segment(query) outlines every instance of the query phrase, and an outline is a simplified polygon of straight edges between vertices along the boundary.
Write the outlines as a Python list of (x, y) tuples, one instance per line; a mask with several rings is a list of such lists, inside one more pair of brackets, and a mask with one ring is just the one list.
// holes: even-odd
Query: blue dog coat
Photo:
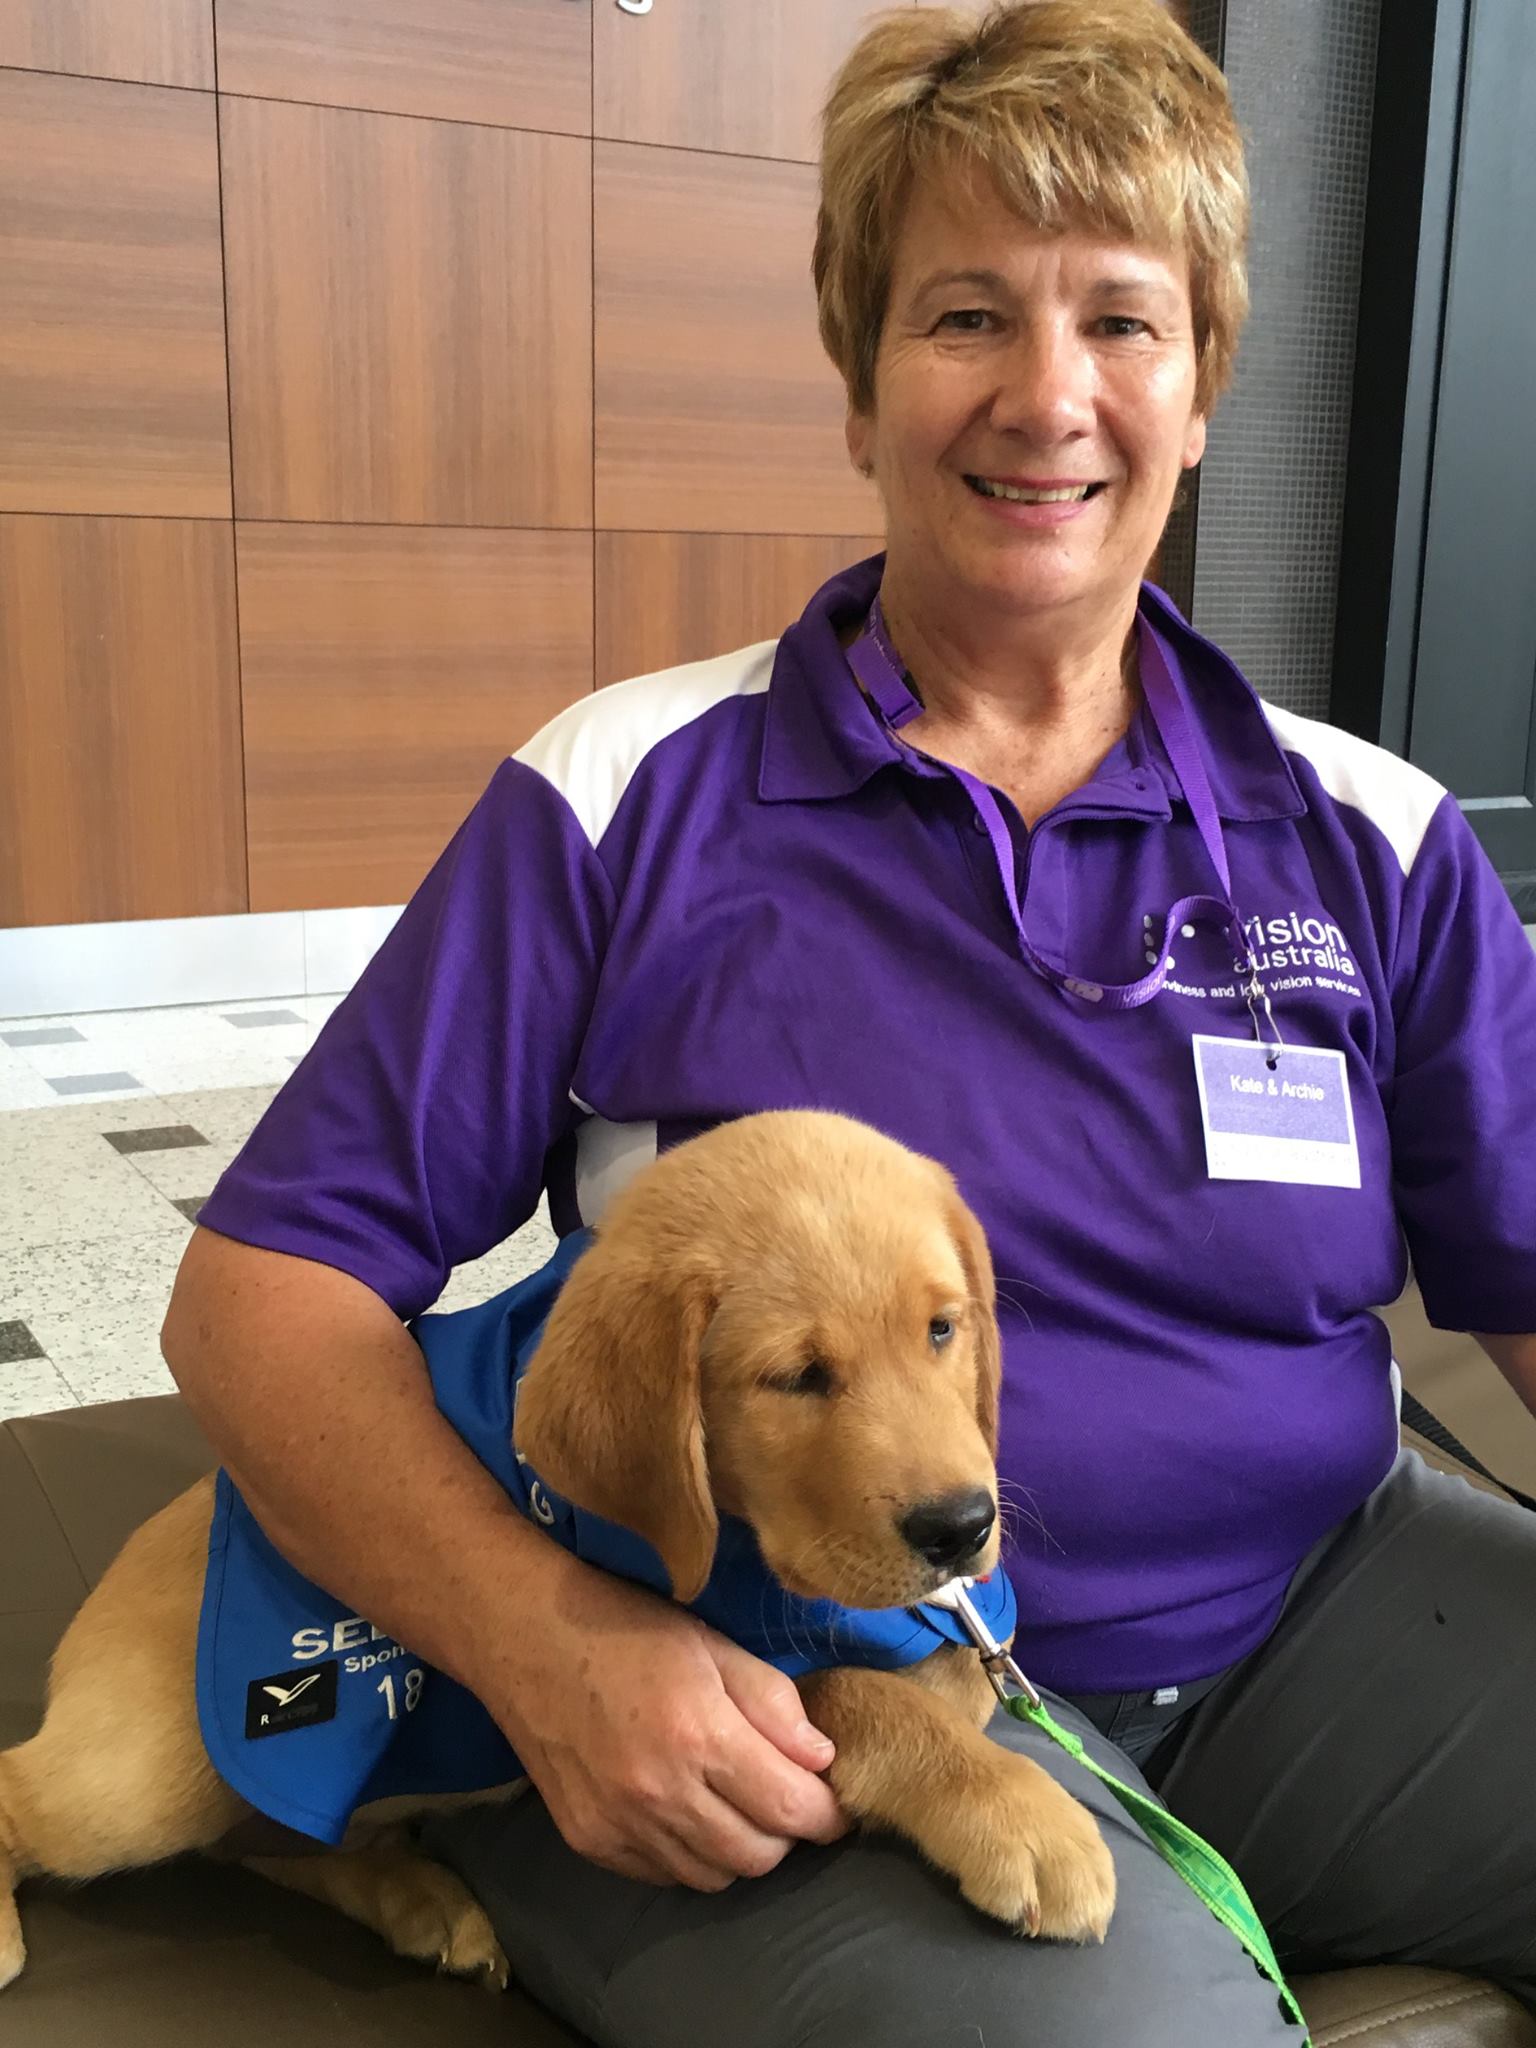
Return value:
[[(389, 1796), (478, 1791), (525, 1775), (506, 1739), (474, 1696), (305, 1578), (273, 1549), (227, 1472), (219, 1472), (198, 1640), (197, 1699), (203, 1740), (219, 1775), (256, 1809), (324, 1843), (339, 1843), (355, 1808)], [(566, 1237), (542, 1271), (478, 1308), (421, 1317), (414, 1325), (441, 1411), (522, 1510), (582, 1559), (667, 1595), (669, 1579), (654, 1549), (634, 1534), (549, 1492), (513, 1448), (515, 1391), (569, 1270), (591, 1239), (585, 1230)], [(936, 1606), (862, 1611), (790, 1594), (772, 1577), (747, 1524), (724, 1516), (711, 1578), (692, 1608), (710, 1626), (789, 1675), (848, 1663), (892, 1670), (919, 1661), (946, 1642), (969, 1642), (958, 1617)], [(1006, 1576), (997, 1570), (972, 1593), (995, 1634), (1006, 1640), (1014, 1628), (1016, 1602)], [(410, 1541), (409, 1475), (401, 1475), (399, 1536)]]

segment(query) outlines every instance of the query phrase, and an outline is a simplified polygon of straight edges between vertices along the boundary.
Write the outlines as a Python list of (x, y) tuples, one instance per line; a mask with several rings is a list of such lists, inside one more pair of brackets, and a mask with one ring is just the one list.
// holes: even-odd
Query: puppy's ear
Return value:
[(977, 1419), (990, 1451), (995, 1458), (998, 1439), (998, 1409), (1001, 1381), (1001, 1348), (995, 1308), (996, 1293), (994, 1272), (985, 1235), (971, 1211), (952, 1185), (948, 1191), (947, 1224), (962, 1262), (974, 1318), (977, 1383)]
[(517, 1446), (543, 1480), (574, 1504), (627, 1528), (653, 1545), (670, 1575), (674, 1599), (686, 1603), (698, 1597), (709, 1577), (719, 1536), (708, 1476), (700, 1396), (700, 1353), (714, 1305), (701, 1279), (665, 1280), (652, 1263), (603, 1245), (602, 1239), (575, 1264), (517, 1396)]

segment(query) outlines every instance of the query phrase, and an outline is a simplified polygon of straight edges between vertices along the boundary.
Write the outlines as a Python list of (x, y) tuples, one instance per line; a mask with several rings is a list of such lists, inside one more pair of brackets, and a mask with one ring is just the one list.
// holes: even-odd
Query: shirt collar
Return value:
[[(778, 644), (770, 683), (759, 775), (759, 794), (765, 802), (830, 799), (854, 793), (881, 769), (910, 760), (867, 704), (851, 674), (838, 632), (863, 620), (880, 585), (884, 555), (852, 565), (823, 586)], [(1189, 626), (1166, 593), (1143, 583), (1139, 606), (1142, 621), (1160, 636), (1173, 675), (1205, 744), (1207, 763), (1219, 814), (1227, 822), (1251, 822), (1304, 815), (1306, 803), (1252, 687), (1223, 652)], [(1095, 807), (1147, 812), (1146, 798), (1136, 799), (1136, 770), (1149, 769), (1171, 801), (1183, 793), (1153, 723), (1142, 706), (1120, 748), (1114, 750), (1090, 785)]]

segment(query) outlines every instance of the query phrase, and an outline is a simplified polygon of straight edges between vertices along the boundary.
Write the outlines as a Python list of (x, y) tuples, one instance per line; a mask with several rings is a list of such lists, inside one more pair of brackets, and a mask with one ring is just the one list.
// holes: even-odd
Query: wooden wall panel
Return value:
[(269, 910), (398, 902), (412, 892), (498, 764), (558, 710), (592, 688), (591, 534), (242, 524), (237, 528), (252, 909)]
[(591, 524), (590, 145), (572, 138), (236, 98), (221, 100), (236, 510), (246, 518), (474, 525), (582, 526)]
[(230, 516), (230, 496), (217, 142), (212, 98), (179, 90), (0, 70), (0, 510)]
[(596, 536), (596, 673), (598, 685), (723, 653), (782, 633), (824, 581), (845, 566), (882, 550), (880, 536), (844, 537), (601, 532)]
[(211, 90), (214, 84), (212, 0), (0, 0), (0, 65)]
[(244, 911), (246, 898), (231, 526), (226, 522), (0, 515), (0, 927)]
[(370, 0), (365, 8), (355, 0), (218, 0), (219, 85), (226, 92), (579, 134), (591, 133), (591, 14), (572, 0)]
[(752, 4), (722, 4), (722, 0), (659, 0), (651, 14), (637, 17), (600, 0), (593, 12), (593, 126), (599, 137), (719, 152), (814, 162), (818, 154), (818, 114), (833, 73), (865, 25), (882, 7), (881, 0), (752, 0)]
[(843, 441), (844, 391), (819, 342), (809, 267), (815, 213), (815, 174), (809, 167), (602, 142), (594, 150), (594, 327), (596, 524), (599, 528), (845, 534), (880, 526), (873, 488), (853, 473)]

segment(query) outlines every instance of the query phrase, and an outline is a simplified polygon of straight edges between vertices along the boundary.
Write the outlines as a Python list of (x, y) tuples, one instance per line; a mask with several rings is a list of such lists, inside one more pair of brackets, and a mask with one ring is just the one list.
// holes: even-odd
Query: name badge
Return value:
[(1253, 1042), (1195, 1034), (1193, 1046), (1209, 1174), (1212, 1178), (1354, 1188), (1361, 1186), (1358, 1151), (1343, 1051), (1292, 1046), (1280, 1050)]

